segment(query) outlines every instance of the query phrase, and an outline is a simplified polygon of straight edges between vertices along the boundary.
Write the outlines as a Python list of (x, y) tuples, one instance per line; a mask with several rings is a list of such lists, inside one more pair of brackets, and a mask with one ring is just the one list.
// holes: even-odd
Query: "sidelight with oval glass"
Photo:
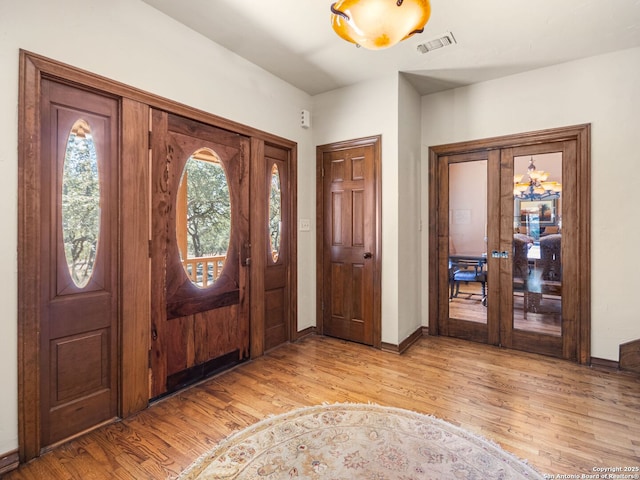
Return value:
[(66, 145), (61, 186), (61, 217), (62, 233), (65, 257), (71, 278), (77, 287), (82, 288), (87, 285), (95, 269), (100, 233), (100, 182), (96, 147), (89, 124), (85, 119), (78, 119), (71, 128)]
[(269, 199), (269, 228), (270, 250), (272, 259), (274, 263), (278, 261), (280, 253), (282, 221), (282, 204), (281, 199), (282, 197), (280, 173), (277, 164), (273, 163), (271, 170), (271, 177)]
[(223, 166), (217, 154), (212, 149), (202, 148), (193, 153), (186, 162), (182, 175), (178, 193), (176, 213), (176, 233), (181, 262), (187, 275), (193, 284), (201, 288), (209, 287), (218, 279), (224, 267), (231, 236), (231, 201), (228, 182)]

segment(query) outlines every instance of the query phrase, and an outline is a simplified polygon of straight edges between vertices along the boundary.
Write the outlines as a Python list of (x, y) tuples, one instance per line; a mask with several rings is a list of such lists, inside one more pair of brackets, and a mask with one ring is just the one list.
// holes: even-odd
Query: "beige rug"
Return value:
[(280, 479), (387, 480), (460, 479), (543, 479), (533, 469), (493, 443), (436, 418), (400, 409), (367, 404), (336, 404), (305, 408), (269, 418), (235, 434), (197, 461), (180, 476), (180, 480), (230, 479), (247, 480), (251, 479), (270, 480)]

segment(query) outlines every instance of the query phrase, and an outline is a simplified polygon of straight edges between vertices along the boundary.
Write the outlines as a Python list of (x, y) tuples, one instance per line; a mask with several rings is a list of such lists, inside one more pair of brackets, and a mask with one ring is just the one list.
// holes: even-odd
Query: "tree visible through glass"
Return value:
[(280, 242), (282, 222), (281, 207), (281, 182), (279, 170), (277, 164), (273, 163), (271, 170), (271, 182), (269, 198), (269, 232), (271, 252), (272, 259), (274, 263), (278, 261), (280, 250)]
[(94, 270), (98, 246), (100, 227), (100, 182), (96, 147), (87, 121), (79, 119), (74, 124), (69, 135), (65, 152), (62, 180), (61, 210), (62, 232), (65, 256), (71, 277), (75, 285), (83, 289), (88, 283)]
[[(223, 166), (215, 152), (208, 149), (200, 149), (191, 156), (186, 163), (181, 180), (180, 189), (184, 194), (178, 197), (177, 215), (184, 215), (184, 218), (177, 218), (176, 224), (180, 255), (185, 271), (193, 283), (199, 287), (205, 287), (214, 283), (219, 276), (224, 266), (231, 236), (231, 201), (227, 179)], [(186, 201), (186, 206), (180, 203)]]

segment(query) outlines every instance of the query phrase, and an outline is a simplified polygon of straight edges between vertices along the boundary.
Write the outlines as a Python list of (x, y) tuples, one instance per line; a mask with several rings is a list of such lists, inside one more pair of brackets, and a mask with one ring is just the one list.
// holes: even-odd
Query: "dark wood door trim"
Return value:
[(381, 266), (382, 262), (381, 253), (382, 226), (381, 217), (382, 206), (381, 187), (381, 135), (316, 146), (316, 275), (317, 294), (316, 301), (316, 331), (320, 334), (324, 333), (323, 317), (324, 279), (324, 269), (325, 253), (324, 249), (325, 223), (323, 177), (323, 159), (325, 153), (365, 146), (372, 146), (374, 151), (375, 193), (375, 234), (375, 246), (373, 254), (374, 269), (373, 328), (373, 347), (382, 348), (381, 333)]
[(590, 240), (591, 236), (590, 213), (590, 124), (578, 125), (457, 143), (433, 146), (429, 150), (429, 283), (432, 287), (429, 292), (429, 334), (436, 335), (444, 334), (439, 318), (444, 309), (440, 302), (438, 291), (439, 279), (443, 277), (438, 259), (442, 250), (448, 248), (448, 237), (442, 233), (447, 231), (440, 224), (448, 219), (440, 218), (439, 212), (440, 186), (438, 171), (440, 159), (448, 155), (531, 146), (564, 141), (575, 141), (577, 146), (576, 169), (578, 210), (574, 228), (580, 232), (580, 237), (577, 255), (581, 260), (577, 266), (577, 284), (574, 289), (580, 293), (576, 330), (576, 352), (564, 352), (565, 359), (575, 357), (580, 364), (590, 364), (591, 314), (591, 289), (590, 285), (591, 263)]

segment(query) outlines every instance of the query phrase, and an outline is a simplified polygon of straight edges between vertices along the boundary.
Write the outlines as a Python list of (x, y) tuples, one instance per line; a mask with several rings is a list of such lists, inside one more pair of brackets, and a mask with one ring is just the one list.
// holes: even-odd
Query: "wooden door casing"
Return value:
[[(199, 379), (224, 366), (247, 358), (249, 353), (248, 276), (246, 259), (249, 255), (248, 191), (249, 141), (246, 137), (182, 117), (157, 110), (152, 110), (152, 230), (151, 267), (152, 311), (151, 366), (152, 374), (151, 397), (157, 397)], [(196, 287), (187, 276), (181, 263), (176, 236), (176, 201), (183, 169), (189, 157), (201, 148), (208, 148), (217, 153), (225, 170), (231, 199), (231, 238), (223, 272), (212, 286), (205, 288)]]
[(380, 279), (378, 274), (380, 265), (379, 214), (379, 137), (318, 147), (318, 162), (320, 170), (319, 231), (319, 266), (321, 270), (321, 330), (323, 334), (369, 345), (380, 346)]
[[(41, 262), (40, 363), (40, 447), (46, 447), (116, 417), (118, 413), (118, 307), (119, 303), (118, 270), (118, 144), (119, 104), (117, 99), (48, 80), (43, 80), (41, 108), (42, 147), (41, 156), (41, 194), (40, 223), (42, 231), (39, 257)], [(95, 145), (100, 189), (100, 208), (99, 235), (93, 272), (84, 287), (76, 285), (70, 275), (64, 249), (62, 215), (62, 179), (68, 140), (73, 124), (79, 119), (86, 120)]]

